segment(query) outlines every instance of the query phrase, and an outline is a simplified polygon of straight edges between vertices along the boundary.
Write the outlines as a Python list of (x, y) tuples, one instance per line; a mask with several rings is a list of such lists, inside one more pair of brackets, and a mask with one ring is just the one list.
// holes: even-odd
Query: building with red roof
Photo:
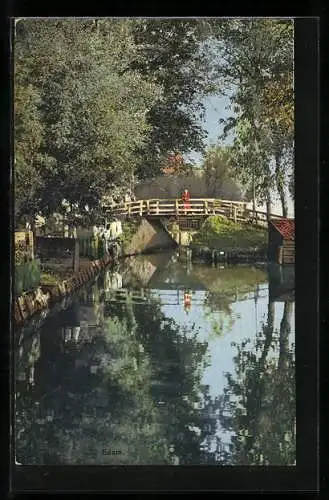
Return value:
[(295, 264), (295, 219), (282, 218), (280, 219), (272, 219), (269, 224), (268, 233), (269, 242), (268, 251), (269, 260), (281, 264)]

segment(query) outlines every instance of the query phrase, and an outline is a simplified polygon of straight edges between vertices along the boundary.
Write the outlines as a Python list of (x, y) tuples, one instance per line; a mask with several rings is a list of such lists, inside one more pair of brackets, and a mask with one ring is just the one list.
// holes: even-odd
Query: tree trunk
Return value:
[(283, 174), (282, 170), (280, 166), (280, 155), (278, 151), (275, 155), (275, 163), (276, 183), (282, 208), (282, 216), (287, 218), (288, 214), (288, 209), (287, 196), (286, 196), (284, 180), (282, 176)]
[(287, 356), (289, 348), (289, 337), (291, 330), (292, 303), (287, 301), (284, 304), (284, 310), (283, 315), (280, 326), (279, 354), (278, 369), (280, 371), (285, 368), (287, 361)]
[(247, 397), (252, 404), (252, 412), (247, 416), (251, 417), (251, 426), (250, 426), (253, 438), (247, 442), (244, 449), (248, 454), (254, 445), (255, 436), (259, 436), (260, 423), (262, 416), (262, 409), (265, 393), (265, 387), (264, 378), (261, 376), (266, 372), (265, 364), (271, 345), (273, 337), (274, 325), (274, 316), (275, 312), (274, 305), (274, 301), (269, 299), (268, 306), (267, 323), (265, 332), (265, 337), (261, 357), (253, 369), (258, 372), (251, 393)]
[(252, 179), (252, 198), (253, 216), (253, 220), (255, 219), (256, 213), (256, 197), (255, 180), (255, 174), (253, 170)]
[(284, 217), (288, 217), (288, 207), (286, 195), (283, 191), (281, 194), (280, 192), (280, 198), (282, 209), (282, 216)]
[(31, 227), (33, 242), (33, 256), (35, 259), (36, 249), (36, 232), (35, 217), (33, 214), (30, 219), (30, 223)]
[(271, 194), (269, 186), (267, 189), (266, 198), (266, 206), (267, 222), (269, 223), (271, 216), (272, 203), (271, 198)]
[(261, 357), (259, 363), (263, 370), (264, 368), (264, 364), (270, 348), (272, 342), (274, 326), (274, 316), (275, 312), (274, 307), (274, 301), (273, 301), (269, 299), (268, 305), (267, 326), (266, 333), (266, 337), (264, 342), (264, 346)]

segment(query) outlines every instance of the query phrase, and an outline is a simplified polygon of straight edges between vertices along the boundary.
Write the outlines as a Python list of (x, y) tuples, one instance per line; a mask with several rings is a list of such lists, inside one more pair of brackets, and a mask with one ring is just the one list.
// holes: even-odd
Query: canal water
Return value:
[(293, 280), (279, 278), (279, 270), (252, 266), (217, 267), (184, 261), (175, 252), (133, 257), (114, 268), (103, 271), (96, 280), (74, 297), (61, 304), (50, 316), (36, 318), (15, 335), (19, 342), (15, 355), (15, 447), (16, 461), (21, 464), (54, 465), (62, 464), (99, 465), (182, 465), (187, 464), (256, 465), (294, 465), (296, 454), (294, 312)]

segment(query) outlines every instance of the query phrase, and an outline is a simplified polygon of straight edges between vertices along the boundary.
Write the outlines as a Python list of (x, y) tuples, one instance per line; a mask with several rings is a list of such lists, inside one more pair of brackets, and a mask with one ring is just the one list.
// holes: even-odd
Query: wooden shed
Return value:
[(295, 223), (294, 219), (283, 218), (285, 219), (272, 219), (270, 222), (268, 232), (268, 256), (270, 261), (280, 264), (295, 264)]

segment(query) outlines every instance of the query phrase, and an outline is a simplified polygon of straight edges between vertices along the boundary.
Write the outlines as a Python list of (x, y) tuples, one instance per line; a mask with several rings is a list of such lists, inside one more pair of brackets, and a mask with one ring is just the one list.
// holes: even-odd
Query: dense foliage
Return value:
[(200, 107), (194, 95), (206, 90), (205, 85), (207, 78), (202, 57), (198, 52), (197, 23), (170, 21), (153, 22), (127, 19), (77, 20), (28, 19), (17, 21), (15, 43), (14, 113), (15, 127), (15, 207), (17, 217), (34, 216), (39, 210), (46, 214), (60, 210), (63, 198), (81, 210), (88, 204), (89, 211), (96, 207), (103, 196), (109, 193), (115, 198), (120, 198), (132, 184), (136, 173), (143, 177), (160, 172), (164, 157), (177, 148), (183, 152), (202, 146), (202, 132), (193, 110)]
[(148, 121), (151, 125), (151, 132), (143, 150), (144, 162), (140, 173), (143, 177), (153, 176), (170, 153), (177, 151), (182, 154), (195, 150), (204, 150), (205, 133), (200, 123), (200, 119), (204, 116), (205, 109), (202, 97), (212, 92), (214, 87), (209, 77), (209, 70), (211, 61), (206, 42), (207, 37), (202, 28), (202, 22), (197, 20), (155, 20), (151, 19), (137, 23), (134, 30), (135, 38), (143, 56), (134, 66), (145, 75), (154, 77), (163, 90), (163, 100), (155, 105), (148, 115)]
[[(288, 20), (258, 19), (247, 20), (135, 19), (31, 19), (17, 20), (15, 28), (14, 98), (15, 192), (15, 211), (18, 222), (27, 216), (31, 221), (39, 211), (45, 215), (63, 211), (63, 199), (82, 213), (88, 205), (91, 220), (99, 211), (99, 203), (107, 194), (118, 200), (134, 186), (137, 179), (151, 178), (164, 173), (171, 155), (182, 156), (195, 151), (204, 152), (206, 135), (202, 122), (205, 115), (205, 96), (229, 94), (231, 114), (221, 122), (223, 137), (233, 130), (233, 146), (225, 149), (220, 142), (208, 152), (203, 166), (210, 185), (217, 186), (224, 174), (245, 187), (254, 201), (267, 201), (269, 210), (273, 191), (277, 191), (281, 199), (283, 214), (287, 214), (287, 192), (293, 193), (293, 23)], [(184, 163), (175, 166), (175, 173), (184, 173), (192, 167)]]

